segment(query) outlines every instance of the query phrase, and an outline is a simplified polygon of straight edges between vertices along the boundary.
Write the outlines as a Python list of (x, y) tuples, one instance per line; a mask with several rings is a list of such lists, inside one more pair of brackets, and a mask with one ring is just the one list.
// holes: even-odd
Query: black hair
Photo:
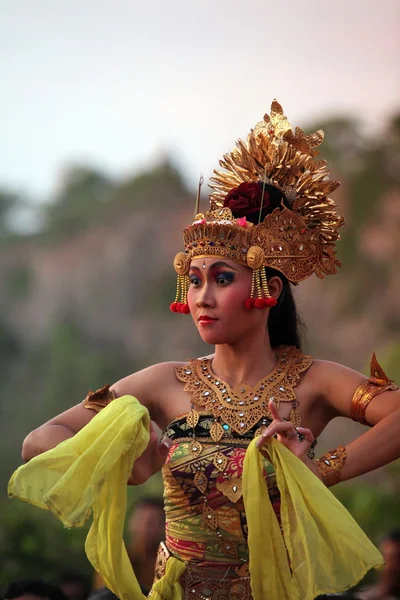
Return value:
[(4, 600), (12, 600), (21, 596), (28, 595), (32, 595), (52, 600), (66, 600), (66, 597), (62, 591), (57, 585), (40, 580), (33, 580), (24, 580), (16, 581), (11, 583), (3, 596)]
[(275, 348), (282, 345), (287, 345), (294, 346), (300, 349), (302, 345), (302, 337), (305, 327), (298, 313), (292, 291), (292, 285), (284, 275), (275, 269), (270, 268), (266, 268), (267, 279), (276, 276), (281, 279), (283, 287), (276, 306), (271, 308), (267, 324), (271, 347)]

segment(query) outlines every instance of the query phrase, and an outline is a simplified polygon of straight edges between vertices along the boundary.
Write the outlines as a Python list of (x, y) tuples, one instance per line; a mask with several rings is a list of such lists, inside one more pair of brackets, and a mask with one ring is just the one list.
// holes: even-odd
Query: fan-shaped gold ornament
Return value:
[[(330, 179), (326, 161), (315, 159), (317, 153), (316, 148), (322, 143), (324, 136), (322, 131), (307, 135), (298, 127), (293, 131), (279, 103), (274, 99), (270, 112), (250, 131), (246, 142), (239, 140), (233, 150), (224, 156), (220, 163), (223, 170), (216, 170), (211, 180), (210, 210), (205, 214), (197, 214), (194, 223), (186, 228), (183, 233), (187, 263), (181, 259), (181, 253), (175, 258), (175, 270), (181, 274), (189, 265), (191, 260), (199, 257), (222, 256), (257, 270), (264, 265), (281, 271), (291, 282), (296, 283), (305, 279), (315, 272), (319, 278), (335, 273), (340, 263), (335, 256), (335, 243), (339, 237), (338, 229), (344, 223), (343, 219), (336, 211), (336, 204), (327, 196), (339, 186), (339, 182)], [(245, 218), (235, 219), (229, 208), (223, 206), (227, 194), (244, 182), (251, 183), (266, 183), (280, 190), (286, 199), (287, 206), (276, 207), (258, 226), (248, 222)]]

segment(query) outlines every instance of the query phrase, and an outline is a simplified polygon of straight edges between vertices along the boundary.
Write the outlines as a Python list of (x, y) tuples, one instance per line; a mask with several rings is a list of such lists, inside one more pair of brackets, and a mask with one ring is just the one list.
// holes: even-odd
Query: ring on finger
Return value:
[(303, 442), (305, 441), (305, 437), (303, 433), (302, 435), (298, 430), (296, 426), (295, 429), (299, 442)]

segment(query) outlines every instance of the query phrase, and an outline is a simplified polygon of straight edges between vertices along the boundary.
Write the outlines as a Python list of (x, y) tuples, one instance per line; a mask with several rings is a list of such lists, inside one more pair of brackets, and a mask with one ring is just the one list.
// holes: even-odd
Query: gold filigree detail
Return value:
[(224, 431), (221, 425), (218, 421), (215, 421), (212, 425), (210, 429), (210, 433), (211, 437), (214, 442), (217, 442), (221, 440), (224, 434)]
[(338, 483), (341, 481), (340, 472), (346, 460), (347, 456), (346, 447), (341, 445), (335, 449), (330, 451), (318, 459), (316, 464), (319, 471), (326, 486), (329, 487)]
[[(218, 421), (211, 426), (210, 434), (213, 440), (218, 442), (224, 433), (224, 424), (239, 434), (244, 434), (262, 419), (271, 417), (268, 401), (272, 400), (278, 409), (281, 402), (289, 402), (296, 403), (296, 396), (294, 390), (300, 379), (300, 374), (308, 369), (312, 363), (312, 357), (303, 355), (301, 351), (295, 347), (283, 346), (276, 349), (277, 363), (275, 369), (253, 387), (244, 384), (233, 389), (212, 372), (209, 359), (194, 360), (182, 367), (176, 368), (176, 375), (179, 380), (185, 383), (184, 390), (192, 394), (193, 405), (203, 411), (211, 412)], [(291, 420), (299, 425), (301, 421), (294, 407), (291, 414)]]
[(93, 410), (98, 413), (115, 399), (116, 399), (116, 395), (115, 391), (110, 389), (110, 385), (106, 385), (94, 392), (90, 390), (82, 403), (84, 408)]
[(196, 471), (193, 481), (194, 484), (201, 493), (204, 494), (207, 489), (208, 483), (208, 479), (204, 472), (202, 471)]
[(246, 262), (249, 267), (253, 269), (260, 269), (263, 265), (265, 260), (265, 256), (263, 250), (258, 246), (252, 246), (248, 251), (246, 255)]
[(232, 477), (232, 478), (216, 484), (217, 489), (226, 497), (232, 502), (235, 503), (242, 497), (242, 482), (241, 478), (236, 477)]
[(236, 543), (231, 540), (225, 540), (221, 541), (220, 547), (223, 553), (233, 558), (237, 558), (238, 556), (237, 547)]
[(177, 274), (180, 275), (186, 275), (189, 271), (189, 267), (190, 263), (187, 256), (184, 252), (180, 252), (175, 256), (174, 263), (174, 268)]
[(186, 418), (186, 422), (189, 427), (193, 428), (197, 425), (199, 420), (199, 416), (198, 412), (194, 409), (191, 409)]
[(202, 446), (200, 442), (196, 439), (190, 443), (189, 448), (190, 453), (193, 458), (198, 458), (200, 455), (202, 451)]
[(219, 472), (224, 472), (226, 468), (228, 463), (228, 459), (227, 458), (223, 453), (219, 452), (214, 456), (213, 463), (217, 470), (221, 471)]
[(202, 517), (207, 526), (214, 530), (216, 530), (218, 525), (216, 512), (209, 506), (207, 502), (204, 502), (202, 514)]

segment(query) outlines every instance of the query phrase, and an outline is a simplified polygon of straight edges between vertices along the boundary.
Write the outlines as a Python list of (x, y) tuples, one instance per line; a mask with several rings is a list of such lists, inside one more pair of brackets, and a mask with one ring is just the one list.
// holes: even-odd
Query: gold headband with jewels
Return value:
[(339, 186), (339, 182), (330, 179), (326, 161), (315, 159), (315, 148), (323, 142), (323, 131), (307, 135), (298, 127), (293, 131), (279, 104), (274, 100), (270, 113), (249, 132), (246, 143), (239, 139), (235, 148), (219, 162), (224, 171), (215, 171), (211, 181), (210, 210), (205, 214), (198, 214), (192, 224), (185, 228), (183, 234), (185, 250), (176, 256), (174, 266), (178, 276), (177, 296), (170, 309), (176, 312), (189, 312), (187, 304), (188, 276), (190, 261), (194, 258), (216, 256), (228, 258), (253, 269), (252, 295), (246, 303), (247, 308), (272, 306), (277, 302), (269, 295), (264, 266), (279, 270), (291, 283), (298, 283), (314, 273), (320, 278), (335, 273), (340, 263), (336, 258), (335, 243), (339, 238), (338, 228), (345, 222), (337, 213), (335, 203), (327, 196)]

